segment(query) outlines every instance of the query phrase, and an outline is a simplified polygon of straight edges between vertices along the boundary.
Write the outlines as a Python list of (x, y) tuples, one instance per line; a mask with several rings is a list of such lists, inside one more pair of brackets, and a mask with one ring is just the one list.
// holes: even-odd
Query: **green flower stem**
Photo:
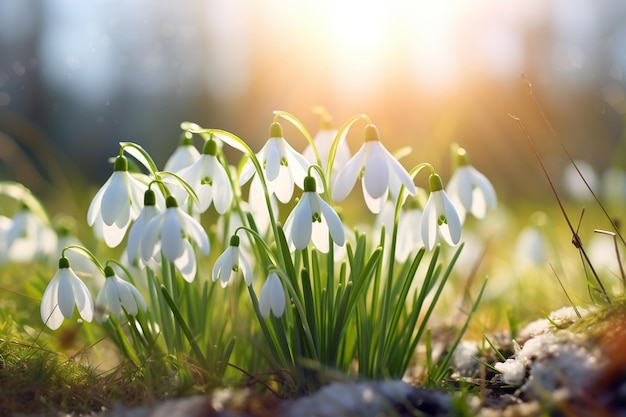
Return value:
[(149, 154), (144, 148), (137, 144), (130, 142), (120, 142), (120, 151), (119, 155), (123, 157), (124, 151), (135, 158), (145, 166), (150, 172), (153, 177), (159, 178), (159, 171), (155, 163)]
[(92, 262), (95, 264), (104, 276), (104, 268), (103, 266), (95, 256), (95, 255), (86, 248), (83, 247), (78, 245), (69, 245), (65, 247), (64, 247), (61, 252), (61, 257), (65, 257), (65, 252), (68, 250), (73, 249), (82, 252), (88, 256)]

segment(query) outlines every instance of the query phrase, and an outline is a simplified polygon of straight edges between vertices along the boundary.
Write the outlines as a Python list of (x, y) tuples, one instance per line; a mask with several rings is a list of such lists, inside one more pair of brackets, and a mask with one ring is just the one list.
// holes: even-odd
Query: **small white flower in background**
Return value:
[(345, 235), (343, 225), (339, 217), (333, 208), (321, 198), (321, 197), (316, 191), (316, 179), (310, 175), (304, 178), (304, 190), (303, 195), (286, 220), (284, 228), (288, 243), (298, 249), (305, 249), (311, 241), (320, 252), (327, 253), (329, 249), (329, 234), (333, 241), (339, 246), (343, 246), (345, 242)]
[(376, 214), (381, 211), (390, 192), (394, 200), (397, 198), (402, 184), (406, 187), (407, 193), (414, 195), (416, 190), (410, 175), (391, 153), (383, 146), (379, 139), (377, 127), (371, 124), (366, 126), (364, 144), (337, 174), (333, 183), (332, 198), (337, 202), (344, 200), (353, 188), (358, 178), (362, 178), (362, 189), (366, 204), (370, 211)]
[(541, 212), (535, 212), (531, 218), (531, 225), (524, 227), (519, 234), (515, 242), (515, 266), (524, 269), (535, 267), (544, 268), (548, 262), (549, 245), (547, 236), (542, 229), (545, 225), (547, 221), (547, 217), (545, 213)]
[(210, 251), (210, 244), (206, 233), (198, 221), (179, 208), (175, 197), (169, 196), (166, 200), (166, 210), (158, 214), (145, 225), (140, 244), (143, 261), (147, 262), (158, 255), (160, 249), (164, 256), (174, 264), (186, 281), (190, 282), (194, 280), (196, 271), (196, 260), (194, 250), (187, 237), (196, 243), (201, 252), (207, 257)]
[[(225, 168), (219, 161), (217, 157), (217, 143), (214, 139), (209, 139), (204, 146), (202, 154), (193, 164), (177, 172), (184, 181), (195, 191), (198, 197), (198, 201), (193, 202), (194, 211), (198, 213), (204, 213), (213, 203), (217, 212), (221, 214), (225, 213), (231, 205), (233, 195), (233, 191)], [(186, 192), (180, 188), (173, 188), (181, 192), (174, 195), (182, 202), (184, 198), (189, 198)]]
[(143, 311), (146, 311), (147, 307), (145, 300), (139, 291), (130, 283), (118, 277), (110, 266), (106, 266), (104, 271), (106, 279), (96, 299), (95, 308), (95, 316), (97, 321), (101, 323), (108, 318), (109, 312), (115, 317), (119, 319), (122, 312), (122, 307), (129, 315), (137, 315), (140, 306)]
[[(266, 143), (256, 155), (262, 167), (267, 184), (269, 192), (274, 194), (283, 203), (287, 203), (291, 200), (294, 189), (294, 184), (302, 184), (308, 168), (310, 164), (307, 159), (290, 146), (284, 138), (281, 125), (278, 123), (273, 123), (270, 127), (270, 137)], [(253, 176), (258, 175), (251, 160), (248, 160), (243, 167), (239, 183), (242, 185), (248, 182)]]
[(219, 256), (214, 265), (212, 272), (212, 278), (213, 282), (219, 280), (222, 287), (226, 287), (237, 275), (242, 275), (245, 281), (248, 286), (252, 284), (252, 270), (250, 264), (240, 250), (240, 239), (237, 235), (233, 235), (230, 240), (228, 248)]
[(141, 240), (147, 224), (160, 212), (156, 205), (156, 195), (154, 191), (150, 189), (147, 189), (144, 194), (144, 205), (139, 215), (130, 228), (128, 236), (126, 252), (128, 261), (131, 266), (136, 260), (141, 267), (143, 264), (143, 260), (140, 255), (141, 251)]
[[(330, 153), (333, 141), (338, 131), (331, 127), (329, 116), (327, 116), (322, 119), (322, 126), (313, 139), (320, 159), (322, 169), (326, 171)], [(334, 174), (344, 167), (350, 158), (351, 154), (347, 142), (344, 140), (339, 143), (333, 164), (332, 170), (334, 179)], [(317, 164), (316, 158), (312, 147), (309, 143), (303, 152), (303, 156), (310, 162), (313, 164)]]
[(12, 226), (12, 219), (2, 215), (0, 215), (0, 265), (5, 264), (9, 260), (8, 257), (9, 246), (7, 237), (8, 233)]
[[(248, 200), (247, 205), (249, 209), (248, 211), (253, 217), (258, 230), (262, 234), (266, 233), (271, 228), (270, 214), (266, 200), (264, 191), (259, 177), (255, 175), (252, 180), (249, 189)], [(279, 208), (275, 194), (271, 193), (269, 195), (271, 210), (275, 217), (278, 217), (280, 208)]]
[[(406, 261), (410, 254), (414, 254), (424, 246), (421, 233), (421, 224), (423, 211), (421, 199), (426, 200), (426, 195), (423, 189), (417, 187), (416, 192), (417, 195), (409, 199), (401, 209), (399, 214), (397, 240), (395, 250), (395, 259), (398, 263)], [(375, 241), (379, 241), (380, 237), (380, 231), (384, 228), (386, 234), (385, 238), (387, 242), (391, 242), (394, 222), (395, 210), (395, 202), (387, 201), (381, 212), (377, 215), (372, 232)]]
[(259, 298), (259, 310), (264, 318), (268, 319), (272, 311), (275, 317), (281, 317), (284, 312), (286, 302), (284, 289), (281, 280), (275, 272), (271, 272), (263, 286)]
[(179, 145), (168, 159), (164, 167), (165, 171), (173, 172), (177, 172), (193, 164), (200, 156), (198, 149), (194, 146), (193, 139), (193, 135), (189, 132), (185, 132), (181, 135), (181, 139)]
[(92, 297), (89, 291), (85, 285), (71, 268), (67, 258), (61, 257), (59, 260), (59, 268), (45, 290), (41, 302), (40, 311), (42, 319), (49, 328), (54, 330), (60, 327), (64, 318), (71, 318), (76, 307), (80, 315), (85, 321), (89, 322), (93, 319), (94, 311), (94, 307)]
[[(585, 183), (585, 180), (594, 193), (598, 193), (598, 179), (594, 169), (589, 163), (579, 160), (575, 160), (576, 167), (571, 163), (566, 166), (563, 176), (563, 181), (566, 192), (572, 198), (577, 201), (587, 201), (593, 197)], [(577, 166), (580, 173), (580, 175), (576, 168)], [(580, 176), (584, 177), (584, 181)]]
[(477, 218), (482, 219), (486, 214), (487, 210), (495, 208), (497, 204), (497, 199), (495, 190), (489, 180), (469, 163), (465, 149), (457, 148), (455, 154), (457, 161), (457, 168), (454, 172), (446, 188), (447, 193), (455, 207), (463, 224), (467, 213), (470, 213)]
[(37, 259), (58, 256), (56, 252), (58, 239), (54, 230), (36, 214), (24, 205), (14, 216), (6, 235), (8, 259), (14, 262), (29, 262)]
[(610, 167), (602, 174), (601, 181), (601, 191), (602, 195), (606, 201), (611, 201), (618, 202), (626, 200), (626, 171), (618, 167)]
[(113, 173), (95, 195), (90, 205), (87, 216), (88, 224), (95, 228), (97, 236), (103, 239), (109, 247), (116, 247), (122, 240), (132, 220), (138, 217), (142, 204), (144, 190), (148, 187), (128, 173), (128, 160), (123, 156), (118, 156), (115, 161)]
[(430, 195), (424, 208), (421, 225), (422, 240), (427, 250), (431, 251), (441, 236), (447, 244), (454, 246), (460, 241), (461, 233), (461, 222), (457, 211), (444, 190), (442, 181), (438, 174), (431, 174), (429, 178)]

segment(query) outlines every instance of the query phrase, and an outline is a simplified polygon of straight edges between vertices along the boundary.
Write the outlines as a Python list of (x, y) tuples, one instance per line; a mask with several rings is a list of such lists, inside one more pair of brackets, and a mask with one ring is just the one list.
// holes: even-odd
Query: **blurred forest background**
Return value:
[[(110, 175), (111, 166), (106, 159), (118, 153), (120, 141), (134, 141), (144, 146), (161, 166), (178, 143), (181, 121), (194, 121), (203, 126), (228, 130), (249, 141), (256, 151), (266, 139), (273, 110), (286, 110), (301, 119), (314, 134), (320, 119), (310, 111), (313, 105), (325, 105), (338, 125), (354, 114), (366, 112), (378, 126), (383, 140), (390, 150), (409, 145), (415, 150), (404, 165), (429, 160), (447, 177), (449, 143), (457, 142), (468, 149), (473, 163), (492, 179), (501, 197), (545, 198), (549, 192), (527, 144), (510, 114), (520, 117), (556, 176), (567, 162), (540, 116), (519, 76), (524, 72), (547, 116), (574, 157), (586, 160), (599, 174), (610, 165), (625, 165), (624, 118), (626, 111), (626, 3), (622, 0), (453, 0), (438, 1), (302, 0), (193, 0), (158, 2), (150, 0), (1, 0), (0, 5), (0, 176), (5, 179), (21, 181), (39, 195), (49, 193), (51, 165), (57, 164), (66, 176), (81, 175), (98, 184)], [(303, 137), (287, 127), (286, 136), (299, 151), (306, 145)], [(349, 139), (353, 152), (360, 144), (360, 130)], [(23, 161), (34, 160), (36, 169)]]

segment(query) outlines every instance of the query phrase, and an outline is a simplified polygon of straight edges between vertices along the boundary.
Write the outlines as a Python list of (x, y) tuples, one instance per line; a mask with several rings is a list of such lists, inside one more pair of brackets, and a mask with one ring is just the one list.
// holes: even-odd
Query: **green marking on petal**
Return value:
[(212, 179), (210, 177), (206, 176), (205, 177), (201, 179), (201, 185), (207, 185), (212, 186), (213, 184)]
[(287, 167), (288, 166), (288, 162), (286, 158), (284, 157), (282, 157), (280, 161), (280, 165), (283, 166)]
[(440, 226), (444, 224), (447, 224), (447, 220), (446, 216), (442, 214), (442, 215), (439, 216), (438, 221), (438, 225)]

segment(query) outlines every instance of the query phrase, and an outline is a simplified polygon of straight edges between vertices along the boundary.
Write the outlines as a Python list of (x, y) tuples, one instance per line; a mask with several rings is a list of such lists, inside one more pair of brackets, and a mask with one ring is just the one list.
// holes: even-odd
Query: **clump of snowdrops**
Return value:
[[(176, 384), (195, 379), (221, 384), (229, 368), (248, 376), (261, 370), (288, 375), (300, 392), (319, 387), (328, 373), (371, 378), (401, 377), (413, 359), (418, 343), (430, 337), (427, 325), (462, 248), (462, 225), (467, 214), (480, 218), (497, 203), (492, 185), (470, 164), (463, 148), (453, 148), (456, 168), (446, 188), (432, 164), (423, 162), (408, 170), (385, 147), (377, 128), (366, 115), (355, 115), (336, 131), (326, 122), (314, 138), (295, 116), (277, 110), (269, 129), (268, 141), (255, 153), (244, 140), (224, 130), (204, 128), (189, 122), (182, 123), (181, 141), (161, 171), (146, 150), (136, 143), (122, 142), (110, 177), (93, 197), (86, 218), (97, 238), (112, 248), (122, 248), (119, 258), (103, 260), (77, 242), (56, 242), (48, 252), (60, 251), (57, 270), (43, 293), (40, 309), (43, 322), (53, 331), (77, 315), (83, 323), (97, 321), (126, 356), (141, 369), (153, 360), (166, 361), (176, 375)], [(50, 228), (43, 211), (27, 191), (15, 192), (16, 184), (3, 184), (23, 206), (12, 219), (3, 216), (0, 231), (7, 249), (24, 242), (34, 221)], [(449, 350), (451, 354), (429, 365), (428, 381), (437, 385), (445, 376), (449, 359), (482, 295), (483, 286)], [(340, 206), (359, 181), (370, 221), (352, 225), (350, 211), (359, 203), (351, 202), (346, 210)], [(282, 120), (292, 123), (309, 143), (301, 154), (283, 137)], [(365, 126), (362, 146), (352, 155), (345, 138), (350, 130), (362, 122)], [(241, 162), (232, 166), (224, 154), (226, 146), (242, 153)], [(89, 275), (99, 288), (95, 300), (84, 281)], [(425, 190), (414, 184), (422, 172)], [(445, 259), (441, 254), (448, 246), (455, 252)], [(194, 138), (203, 140), (200, 152), (195, 145)], [(46, 241), (33, 236), (32, 245)]]

